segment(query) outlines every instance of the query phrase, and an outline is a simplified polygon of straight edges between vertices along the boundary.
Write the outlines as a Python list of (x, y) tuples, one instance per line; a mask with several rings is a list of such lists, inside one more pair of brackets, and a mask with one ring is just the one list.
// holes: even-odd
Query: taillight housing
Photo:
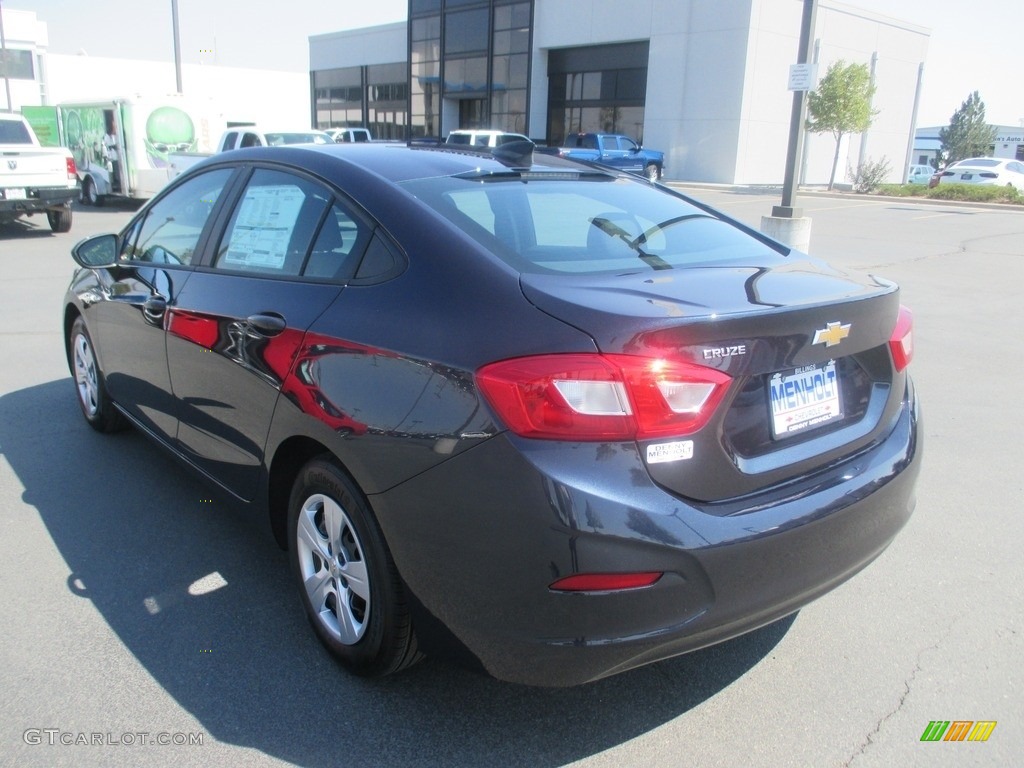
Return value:
[(66, 157), (66, 166), (67, 178), (70, 180), (77, 180), (77, 169), (75, 161), (73, 157)]
[(895, 327), (889, 341), (893, 362), (897, 372), (902, 371), (908, 367), (913, 358), (914, 351), (913, 342), (913, 319), (911, 311), (906, 306), (900, 306)]
[(717, 370), (686, 362), (636, 356), (607, 354), (558, 354), (509, 359), (484, 366), (476, 374), (478, 386), (505, 425), (517, 435), (533, 438), (576, 441), (641, 440), (692, 434), (706, 425), (728, 389), (730, 377)]

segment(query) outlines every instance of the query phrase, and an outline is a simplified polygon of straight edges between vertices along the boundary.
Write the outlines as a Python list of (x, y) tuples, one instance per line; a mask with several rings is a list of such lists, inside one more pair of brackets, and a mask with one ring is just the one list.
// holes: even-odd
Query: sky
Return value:
[[(849, 0), (845, 3), (932, 29), (920, 102), (918, 126), (944, 125), (974, 90), (979, 90), (989, 123), (1018, 127), (1024, 120), (1024, 84), (1021, 80), (1021, 0)], [(183, 62), (308, 72), (308, 36), (405, 20), (408, 0), (288, 0), (284, 3), (265, 0), (177, 0)], [(90, 55), (173, 61), (172, 0), (0, 0), (5, 8), (33, 11), (48, 25), (50, 51), (56, 53), (86, 53)]]

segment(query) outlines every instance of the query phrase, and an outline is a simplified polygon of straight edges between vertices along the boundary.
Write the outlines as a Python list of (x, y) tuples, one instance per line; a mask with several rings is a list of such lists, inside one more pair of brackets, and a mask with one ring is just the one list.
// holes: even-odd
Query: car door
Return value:
[(209, 249), (207, 264), (201, 265), (175, 300), (168, 321), (168, 365), (179, 416), (177, 445), (187, 458), (239, 497), (248, 500), (255, 494), (266, 437), (281, 388), (307, 329), (338, 296), (355, 263), (371, 238), (372, 226), (321, 182), (296, 172), (268, 167), (255, 167), (235, 201), (217, 243)]
[(164, 321), (167, 305), (173, 303), (193, 272), (193, 261), (208, 239), (212, 217), (222, 193), (232, 176), (230, 168), (203, 173), (177, 185), (146, 208), (130, 226), (122, 238), (120, 260), (117, 266), (99, 275), (104, 284), (101, 300), (89, 306), (87, 315), (102, 354), (107, 387), (111, 397), (145, 428), (165, 440), (173, 439), (176, 431), (177, 417), (167, 369)]

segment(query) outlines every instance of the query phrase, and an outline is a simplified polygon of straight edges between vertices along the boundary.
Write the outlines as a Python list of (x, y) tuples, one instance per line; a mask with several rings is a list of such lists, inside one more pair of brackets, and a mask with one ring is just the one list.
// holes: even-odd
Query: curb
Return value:
[[(854, 200), (867, 200), (883, 202), (898, 202), (929, 205), (939, 207), (965, 207), (1014, 213), (1024, 213), (1024, 205), (1019, 204), (942, 200), (910, 196), (890, 196), (849, 192), (799, 188), (796, 196), (807, 196), (819, 198)], [(736, 185), (673, 181), (661, 183), (676, 189), (690, 189), (747, 194), (777, 195), (781, 198), (782, 186)]]

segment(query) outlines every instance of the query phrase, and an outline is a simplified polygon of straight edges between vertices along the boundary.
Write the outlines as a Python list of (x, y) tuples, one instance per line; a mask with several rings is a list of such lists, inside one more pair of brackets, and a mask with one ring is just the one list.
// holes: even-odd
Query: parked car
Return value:
[(484, 147), (493, 148), (510, 142), (525, 141), (531, 141), (527, 136), (517, 133), (494, 130), (455, 130), (450, 132), (445, 140), (447, 144), (467, 145), (474, 147)]
[(961, 160), (946, 167), (939, 177), (939, 183), (962, 183), (984, 185), (1012, 186), (1019, 191), (1024, 191), (1024, 162), (1011, 159), (986, 157)]
[(911, 515), (921, 452), (918, 406), (908, 369), (913, 353), (911, 318), (894, 283), (858, 272), (842, 272), (759, 234), (691, 198), (630, 175), (549, 156), (471, 153), (461, 148), (331, 144), (254, 149), (225, 154), (180, 176), (116, 234), (93, 236), (74, 247), (76, 270), (64, 301), (65, 344), (78, 404), (88, 424), (105, 433), (131, 423), (263, 517), (289, 555), (298, 595), (318, 639), (350, 669), (365, 676), (395, 672), (434, 652), (461, 658), (500, 679), (544, 686), (576, 685), (725, 640), (790, 614), (860, 571), (886, 548)]
[(566, 137), (564, 145), (558, 149), (545, 148), (541, 151), (558, 153), (562, 157), (604, 165), (641, 175), (652, 181), (658, 181), (664, 175), (664, 152), (647, 149), (638, 142), (627, 136), (617, 134), (595, 133), (575, 133)]
[(908, 169), (907, 183), (912, 184), (927, 184), (935, 173), (935, 169), (928, 165), (910, 165)]
[(368, 142), (373, 140), (370, 131), (365, 128), (334, 128), (324, 130), (336, 143), (349, 143)]
[(72, 202), (78, 195), (78, 181), (75, 161), (70, 151), (63, 147), (42, 147), (29, 122), (22, 115), (0, 113), (0, 153), (4, 161), (0, 168), (0, 226), (38, 213), (44, 215), (53, 233), (62, 233), (70, 231), (73, 219)]
[(314, 129), (276, 127), (268, 128), (252, 125), (230, 127), (221, 135), (215, 152), (175, 151), (169, 153), (168, 158), (172, 178), (218, 153), (239, 149), (270, 146), (275, 147), (299, 144), (331, 144), (335, 142), (326, 132)]

